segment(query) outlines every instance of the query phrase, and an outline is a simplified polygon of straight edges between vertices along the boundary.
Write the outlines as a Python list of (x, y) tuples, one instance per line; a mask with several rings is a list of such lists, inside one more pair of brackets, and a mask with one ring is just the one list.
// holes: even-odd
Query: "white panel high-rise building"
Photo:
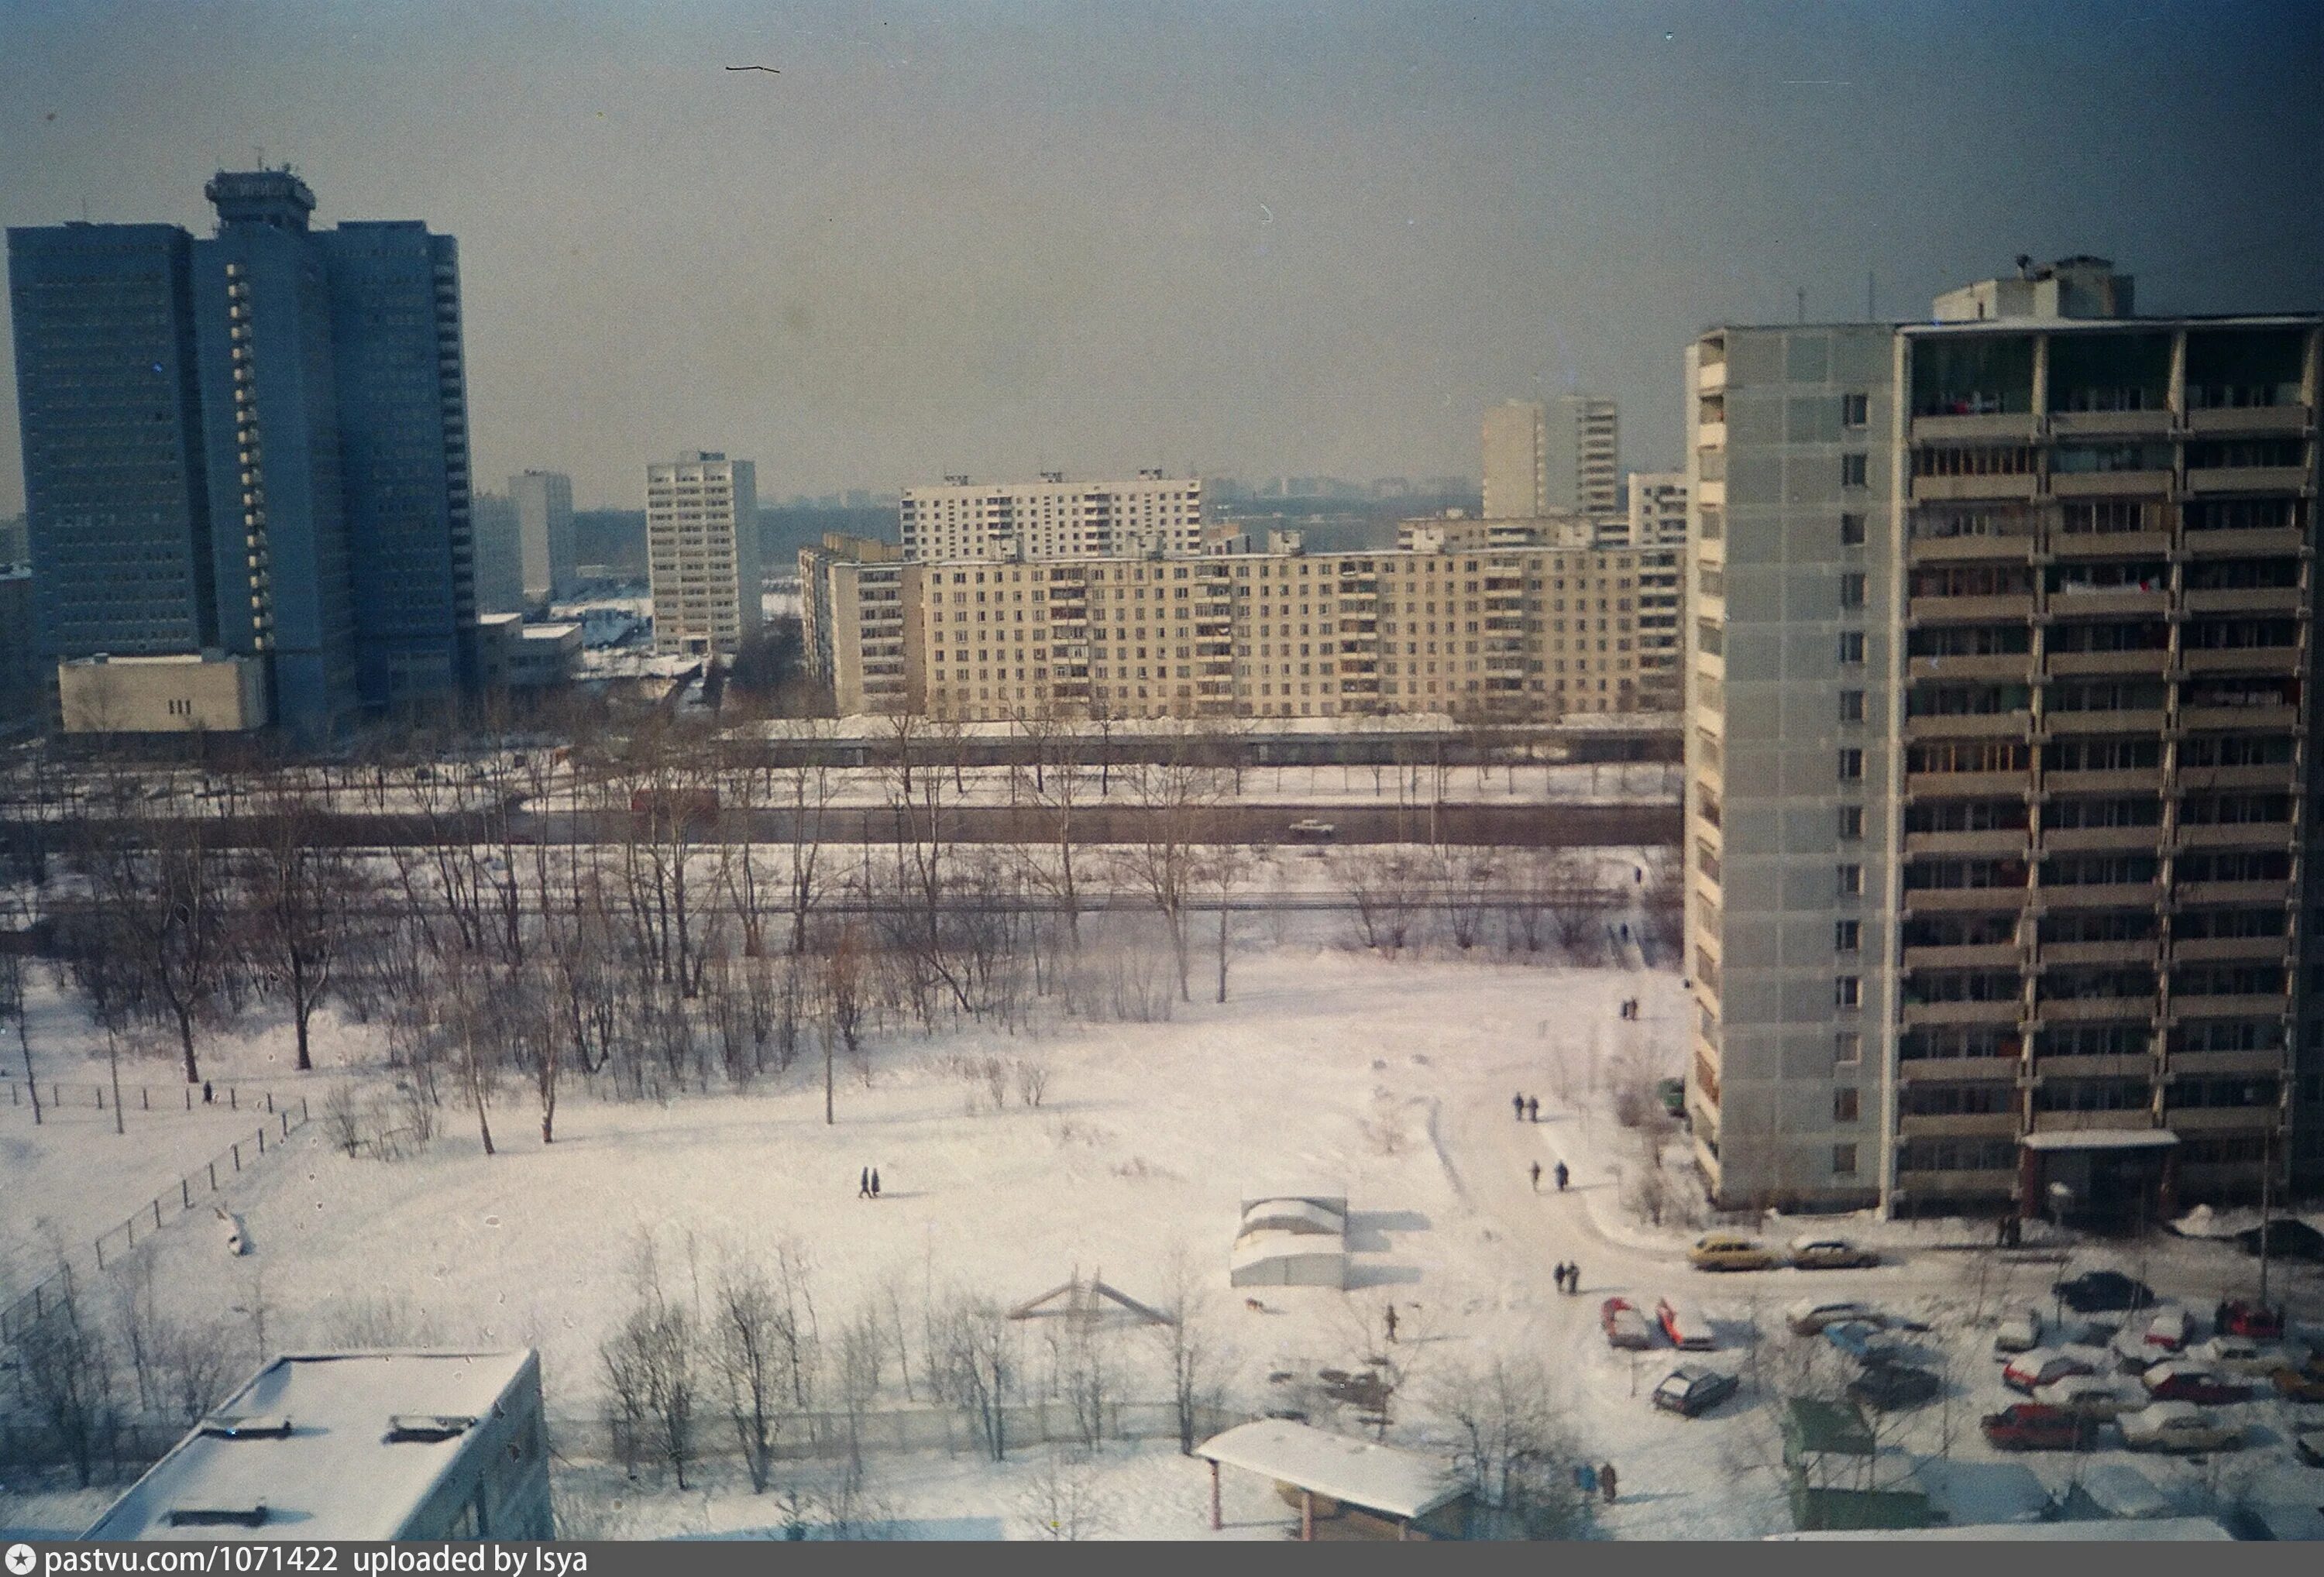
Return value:
[(472, 495), (470, 513), (474, 540), (473, 558), (475, 595), (479, 613), (521, 613), (524, 597), (517, 511), (512, 500), (506, 496), (480, 492)]
[(1574, 509), (1597, 517), (1621, 513), (1618, 409), (1613, 399), (1584, 394), (1561, 396), (1549, 409), (1545, 455), (1546, 505)]
[(1547, 514), (1550, 501), (1546, 490), (1547, 410), (1541, 402), (1511, 401), (1488, 410), (1482, 422), (1482, 515), (1489, 519), (1536, 519)]
[(1628, 477), (1628, 521), (1625, 540), (1633, 548), (1683, 546), (1687, 539), (1687, 489), (1685, 474), (1636, 472)]
[(555, 472), (529, 470), (510, 478), (509, 490), (516, 512), (523, 595), (530, 602), (543, 603), (570, 595), (577, 582), (571, 482), (568, 475)]
[(1202, 551), (1202, 484), (1198, 478), (1168, 478), (1159, 470), (1141, 470), (1133, 481), (1066, 482), (1061, 473), (1044, 473), (1037, 483), (975, 484), (964, 476), (948, 477), (943, 485), (907, 488), (900, 509), (903, 547), (908, 558), (1025, 560), (1084, 557), (1188, 556)]
[(681, 655), (732, 654), (761, 627), (762, 589), (754, 465), (703, 450), (649, 466), (647, 516), (656, 651)]

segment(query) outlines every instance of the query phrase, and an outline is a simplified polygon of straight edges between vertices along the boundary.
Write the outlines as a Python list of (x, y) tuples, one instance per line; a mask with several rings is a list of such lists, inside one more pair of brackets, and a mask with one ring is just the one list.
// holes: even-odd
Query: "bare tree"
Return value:
[(754, 1259), (731, 1254), (719, 1274), (715, 1300), (718, 1334), (715, 1361), (754, 1492), (764, 1492), (769, 1485), (772, 1452), (788, 1415), (788, 1389), (784, 1383), (785, 1313), (781, 1300), (762, 1265)]
[[(43, 1111), (29, 1036), (27, 992), (28, 973), (25, 959), (14, 936), (0, 938), (0, 1018), (14, 1026), (36, 1128), (43, 1122)], [(23, 923), (27, 908), (21, 900), (12, 898), (0, 902), (0, 921), (7, 931), (22, 933), (30, 927)]]
[(1054, 1452), (1042, 1459), (1028, 1474), (1019, 1503), (1023, 1514), (1042, 1540), (1074, 1542), (1102, 1538), (1117, 1530), (1116, 1509), (1112, 1499), (1102, 1491), (1093, 1464), (1084, 1459)]
[(1125, 875), (1144, 891), (1165, 923), (1171, 945), (1181, 1001), (1190, 1001), (1190, 954), (1185, 911), (1200, 878), (1199, 838), (1222, 792), (1218, 770), (1195, 761), (1190, 740), (1182, 736), (1162, 761), (1141, 763), (1130, 770), (1132, 794), (1139, 811), (1139, 837), (1118, 853)]
[(134, 809), (123, 816), (86, 823), (78, 864), (91, 890), (99, 935), (86, 941), (103, 951), (106, 964), (128, 972), (138, 996), (160, 1005), (178, 1031), (186, 1081), (199, 1084), (196, 1028), (209, 1018), (228, 983), (230, 893), (212, 828), (205, 813), (152, 816)]
[(1171, 1248), (1163, 1266), (1165, 1294), (1159, 1308), (1168, 1323), (1152, 1328), (1163, 1350), (1181, 1453), (1191, 1456), (1204, 1421), (1222, 1403), (1229, 1364), (1214, 1338), (1213, 1305), (1205, 1285), (1182, 1243)]
[(636, 1272), (636, 1303), (618, 1331), (600, 1347), (601, 1360), (618, 1419), (633, 1441), (642, 1440), (673, 1473), (678, 1489), (687, 1489), (687, 1470), (696, 1459), (695, 1416), (697, 1397), (697, 1367), (694, 1320), (689, 1307), (667, 1296), (650, 1240), (640, 1247)]
[(1572, 1534), (1583, 1515), (1564, 1462), (1572, 1454), (1561, 1432), (1550, 1375), (1538, 1360), (1496, 1356), (1477, 1368), (1451, 1368), (1437, 1375), (1427, 1389), (1434, 1411), (1455, 1430), (1455, 1471), (1503, 1536), (1536, 1539)]
[(115, 1417), (114, 1359), (93, 1312), (68, 1285), (58, 1306), (26, 1330), (16, 1343), (21, 1383), (32, 1412), (51, 1432), (83, 1489), (90, 1487), (99, 1454), (109, 1437)]
[(311, 1071), (310, 1025), (314, 1012), (332, 990), (337, 971), (351, 941), (355, 911), (367, 886), (358, 863), (321, 835), (318, 807), (304, 795), (278, 789), (260, 801), (263, 839), (246, 862), (247, 946), (260, 982), (289, 1005), (295, 1031), (297, 1068)]

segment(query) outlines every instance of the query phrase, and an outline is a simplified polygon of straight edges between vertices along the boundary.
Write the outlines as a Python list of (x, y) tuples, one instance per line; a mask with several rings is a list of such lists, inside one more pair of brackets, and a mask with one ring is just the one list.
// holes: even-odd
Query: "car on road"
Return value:
[(2024, 1352), (2040, 1345), (2043, 1335), (2043, 1323), (2039, 1313), (2028, 1305), (2004, 1310), (1997, 1323), (1993, 1342), (1993, 1351), (1997, 1356)]
[(1797, 1335), (1814, 1335), (1829, 1325), (1849, 1321), (1864, 1321), (1875, 1318), (1876, 1312), (1870, 1305), (1857, 1300), (1831, 1298), (1805, 1298), (1787, 1306), (1784, 1315), (1789, 1331)]
[(1789, 1246), (1789, 1263), (1796, 1269), (1852, 1268), (1876, 1266), (1881, 1261), (1877, 1252), (1854, 1244), (1845, 1238), (1828, 1235), (1805, 1235), (1793, 1240)]
[(2117, 1422), (2126, 1446), (2132, 1450), (2197, 1452), (2239, 1448), (2246, 1434), (2242, 1424), (2216, 1420), (2193, 1403), (2162, 1401), (2138, 1412), (2124, 1415)]
[(1288, 831), (1294, 841), (1317, 843), (1332, 842), (1336, 836), (1336, 826), (1333, 823), (1312, 817), (1299, 819), (1290, 824)]
[(1675, 1369), (1656, 1385), (1650, 1398), (1656, 1408), (1674, 1412), (1692, 1419), (1735, 1394), (1739, 1388), (1739, 1378), (1731, 1373), (1690, 1365)]
[(2238, 1298), (2220, 1302), (2215, 1312), (2214, 1323), (2217, 1333), (2264, 1340), (2280, 1340), (2286, 1333), (2282, 1308), (2270, 1306), (2250, 1300)]
[(2324, 1467), (2324, 1429), (2304, 1431), (2294, 1437), (2295, 1452), (2301, 1462), (2312, 1467)]
[(2084, 1375), (2067, 1377), (2039, 1387), (2033, 1392), (2036, 1402), (2096, 1419), (2109, 1419), (2122, 1413), (2139, 1410), (2149, 1405), (2150, 1396), (2136, 1381), (2116, 1377)]
[(2030, 1396), (2044, 1385), (2070, 1377), (2095, 1374), (2099, 1366), (2094, 1354), (2070, 1352), (2056, 1347), (2039, 1347), (2021, 1352), (2004, 1366), (2001, 1378), (2006, 1387)]
[(2080, 1314), (2141, 1309), (2156, 1302), (2153, 1293), (2145, 1284), (2114, 1270), (2095, 1270), (2052, 1284), (2052, 1294), (2070, 1308)]
[(2000, 1450), (2087, 1450), (2094, 1443), (2100, 1428), (2098, 1421), (2067, 1410), (2034, 1403), (2018, 1403), (1980, 1418), (1979, 1428), (1988, 1443)]
[(2246, 1382), (2190, 1364), (2174, 1361), (2154, 1366), (2139, 1378), (2150, 1396), (2157, 1401), (2177, 1401), (2205, 1406), (2223, 1405), (2248, 1400), (2254, 1394), (2254, 1388)]
[(1924, 1405), (1942, 1393), (1942, 1381), (1936, 1373), (1915, 1366), (1890, 1361), (1877, 1360), (1866, 1363), (1860, 1373), (1849, 1381), (1846, 1388), (1849, 1397), (1876, 1411), (1898, 1411)]
[(1655, 1345), (1655, 1329), (1646, 1314), (1627, 1298), (1616, 1296), (1608, 1298), (1601, 1304), (1600, 1317), (1601, 1326), (1609, 1347), (1628, 1350), (1649, 1349)]
[(1713, 1231), (1699, 1237), (1687, 1251), (1688, 1263), (1699, 1269), (1722, 1271), (1768, 1269), (1780, 1264), (1780, 1256), (1758, 1239), (1741, 1233)]
[(1657, 1323), (1673, 1346), (1683, 1351), (1711, 1351), (1717, 1348), (1716, 1337), (1708, 1321), (1699, 1309), (1688, 1302), (1665, 1297), (1658, 1301), (1656, 1311)]

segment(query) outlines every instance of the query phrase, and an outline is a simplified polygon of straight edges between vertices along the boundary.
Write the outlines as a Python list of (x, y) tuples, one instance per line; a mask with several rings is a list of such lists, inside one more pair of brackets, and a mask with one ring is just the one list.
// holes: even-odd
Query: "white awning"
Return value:
[(1247, 1470), (1356, 1507), (1406, 1520), (1422, 1517), (1462, 1497), (1466, 1489), (1454, 1480), (1450, 1463), (1415, 1452), (1335, 1434), (1289, 1420), (1261, 1419), (1229, 1429), (1198, 1446), (1196, 1454), (1213, 1462)]
[(2163, 1148), (2179, 1144), (2179, 1135), (2166, 1129), (2096, 1129), (2092, 1130), (2052, 1130), (2025, 1134), (2021, 1140), (2025, 1148), (2038, 1152), (2126, 1148)]

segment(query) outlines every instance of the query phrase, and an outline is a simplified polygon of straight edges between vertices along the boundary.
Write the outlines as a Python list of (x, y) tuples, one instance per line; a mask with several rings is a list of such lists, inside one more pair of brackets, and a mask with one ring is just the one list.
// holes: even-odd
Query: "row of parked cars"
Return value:
[[(2080, 1312), (2123, 1312), (2132, 1316), (2118, 1324), (2097, 1324), (2071, 1333), (2046, 1331), (2039, 1311), (2022, 1307), (2004, 1316), (1994, 1341), (2005, 1386), (2032, 1398), (1983, 1417), (1981, 1431), (1997, 1448), (2015, 1450), (2088, 1450), (2103, 1425), (2112, 1424), (2130, 1449), (2195, 1452), (2233, 1449), (2244, 1443), (2244, 1426), (2206, 1410), (2254, 1398), (2264, 1381), (2288, 1400), (2324, 1400), (2324, 1356), (2286, 1346), (2282, 1312), (2242, 1300), (2225, 1301), (2214, 1311), (2214, 1335), (2196, 1341), (2194, 1318), (2182, 1307), (2157, 1305), (2149, 1288), (2116, 1272), (2099, 1271), (2056, 1284), (2052, 1290), (2061, 1304)], [(2324, 1439), (2312, 1430), (2297, 1438), (2301, 1456), (2312, 1463), (2324, 1457)]]
[(1715, 1230), (1698, 1238), (1687, 1251), (1688, 1261), (1694, 1268), (1715, 1271), (1764, 1270), (1786, 1267), (1801, 1269), (1864, 1268), (1879, 1264), (1878, 1253), (1839, 1236), (1811, 1234), (1796, 1238), (1781, 1250), (1747, 1233)]
[[(1632, 1299), (1617, 1296), (1602, 1301), (1600, 1313), (1601, 1327), (1609, 1345), (1618, 1350), (1646, 1351), (1665, 1343), (1683, 1352), (1716, 1350), (1717, 1337), (1707, 1318), (1690, 1301), (1665, 1296), (1657, 1300), (1651, 1314)], [(1664, 1376), (1649, 1395), (1653, 1406), (1688, 1417), (1697, 1416), (1734, 1395), (1741, 1385), (1738, 1376), (1705, 1366), (1683, 1364)]]

